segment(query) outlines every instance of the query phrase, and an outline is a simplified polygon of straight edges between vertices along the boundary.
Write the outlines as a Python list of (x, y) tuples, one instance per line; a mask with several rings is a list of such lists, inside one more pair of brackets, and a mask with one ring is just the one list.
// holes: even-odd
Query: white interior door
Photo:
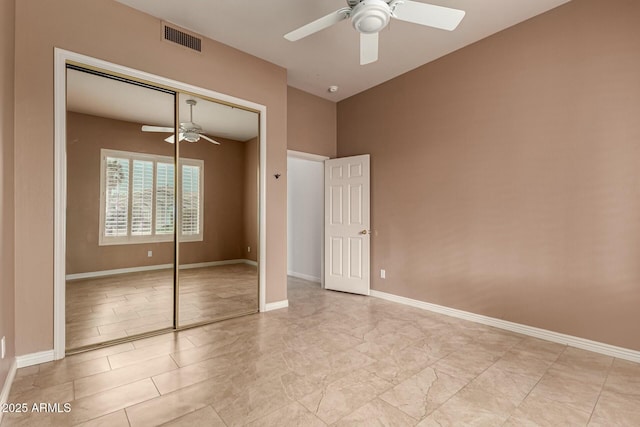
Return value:
[(360, 155), (349, 157), (325, 160), (325, 288), (333, 290), (369, 295), (370, 289), (370, 155)]

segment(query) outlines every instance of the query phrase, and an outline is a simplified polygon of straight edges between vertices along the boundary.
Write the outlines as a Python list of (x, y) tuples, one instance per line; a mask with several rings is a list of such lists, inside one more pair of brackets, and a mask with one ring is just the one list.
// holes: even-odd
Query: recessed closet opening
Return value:
[[(265, 285), (260, 273), (261, 247), (261, 154), (265, 140), (261, 136), (261, 111), (216, 98), (209, 91), (174, 86), (71, 61), (65, 61), (64, 155), (62, 160), (64, 189), (64, 283), (61, 274), (57, 274), (56, 295), (65, 297), (56, 306), (56, 353), (59, 359), (61, 342), (66, 354), (258, 312), (263, 300), (260, 290)], [(64, 325), (62, 332), (60, 316), (62, 310)]]

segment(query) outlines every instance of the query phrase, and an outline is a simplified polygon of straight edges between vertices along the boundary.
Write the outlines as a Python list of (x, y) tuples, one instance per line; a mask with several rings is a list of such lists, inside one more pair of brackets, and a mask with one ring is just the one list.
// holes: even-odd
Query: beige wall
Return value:
[(332, 158), (336, 157), (337, 141), (336, 103), (288, 86), (287, 91), (288, 112), (287, 121), (288, 149), (303, 152), (327, 156)]
[[(338, 108), (338, 156), (372, 153), (372, 276), (373, 289), (633, 349), (640, 350), (640, 262), (640, 84), (640, 26), (640, 2), (628, 0), (603, 1), (585, 0), (572, 2), (339, 103)], [(380, 268), (386, 269), (387, 280), (378, 279)]]
[(203, 39), (203, 53), (198, 54), (160, 40), (160, 21), (111, 0), (60, 0), (53, 2), (22, 0), (16, 4), (16, 98), (15, 123), (19, 142), (15, 149), (16, 219), (16, 258), (15, 269), (16, 291), (16, 354), (24, 354), (51, 349), (53, 345), (53, 139), (54, 132), (53, 95), (53, 61), (54, 47), (58, 47), (256, 102), (267, 106), (267, 176), (267, 230), (266, 301), (271, 302), (286, 299), (286, 179), (274, 180), (272, 174), (286, 170), (287, 110), (286, 70), (272, 64), (211, 40)]
[(14, 49), (15, 0), (2, 0), (0, 4), (0, 337), (5, 336), (7, 347), (7, 357), (0, 361), (0, 390), (4, 383), (11, 364), (15, 357), (14, 334), (14, 188)]
[[(142, 132), (139, 124), (69, 112), (67, 118), (67, 236), (66, 274), (72, 274), (122, 268), (173, 263), (174, 259), (173, 242), (99, 246), (100, 173), (100, 152), (102, 148), (174, 157), (174, 146), (164, 142), (158, 134)], [(245, 143), (218, 138), (223, 143), (219, 146), (208, 143), (181, 143), (180, 150), (181, 157), (204, 160), (204, 173), (203, 240), (198, 242), (184, 242), (180, 249), (180, 263), (186, 264), (243, 258), (246, 234), (244, 229), (245, 173)], [(253, 188), (253, 195), (257, 198), (257, 188)], [(146, 255), (150, 249), (153, 254), (152, 258)], [(254, 167), (258, 163), (254, 157)]]

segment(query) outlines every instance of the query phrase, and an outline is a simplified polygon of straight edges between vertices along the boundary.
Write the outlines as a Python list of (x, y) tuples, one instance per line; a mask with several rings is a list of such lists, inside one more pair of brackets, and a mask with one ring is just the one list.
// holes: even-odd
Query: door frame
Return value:
[[(315, 154), (304, 152), (292, 150), (287, 150), (287, 158), (295, 158), (299, 159), (312, 161), (319, 162), (323, 164), (323, 180), (322, 184), (324, 188), (324, 164), (325, 160), (329, 160), (330, 157), (322, 155)], [(325, 286), (325, 271), (324, 265), (325, 261), (325, 257), (324, 250), (325, 252), (324, 231), (324, 220), (322, 224), (321, 237), (321, 276), (320, 278), (321, 280), (320, 285), (323, 290)], [(321, 200), (324, 206), (324, 194)], [(287, 274), (289, 270), (288, 262), (287, 263)], [(287, 181), (289, 178), (287, 175)], [(288, 213), (288, 206), (287, 211)], [(288, 259), (288, 252), (287, 257)]]
[(54, 54), (54, 326), (54, 360), (65, 358), (65, 330), (66, 266), (66, 103), (66, 63), (72, 62), (118, 74), (129, 76), (135, 79), (173, 88), (245, 107), (259, 112), (259, 256), (259, 312), (266, 311), (266, 163), (267, 146), (266, 106), (246, 100), (138, 70), (55, 47)]

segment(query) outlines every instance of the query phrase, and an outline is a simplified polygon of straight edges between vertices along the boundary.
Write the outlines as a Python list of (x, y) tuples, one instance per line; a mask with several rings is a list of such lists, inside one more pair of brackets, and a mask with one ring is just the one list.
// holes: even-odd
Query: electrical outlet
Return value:
[(3, 336), (0, 341), (0, 345), (1, 349), (0, 354), (0, 359), (4, 359), (6, 355), (6, 349), (5, 336)]
[(250, 253), (251, 252), (251, 248), (249, 245), (247, 248), (247, 252)]
[(148, 257), (152, 257), (153, 253), (150, 249), (147, 253), (147, 255)]
[(381, 269), (380, 272), (380, 277), (381, 279), (385, 279), (386, 277), (386, 271), (383, 269)]

